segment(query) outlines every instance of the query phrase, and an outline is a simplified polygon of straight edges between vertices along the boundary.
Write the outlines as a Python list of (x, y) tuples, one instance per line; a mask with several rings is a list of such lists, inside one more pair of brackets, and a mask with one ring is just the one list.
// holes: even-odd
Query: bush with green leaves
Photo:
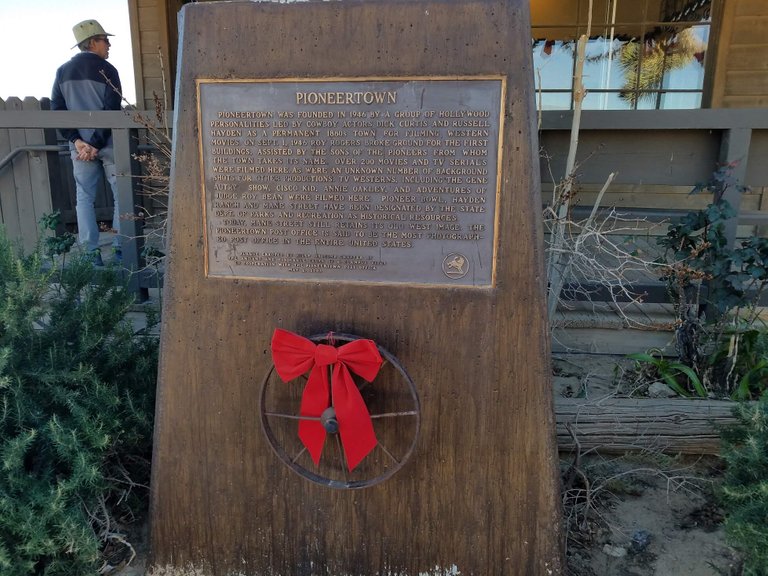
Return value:
[(744, 555), (744, 576), (768, 576), (768, 395), (764, 395), (760, 401), (755, 403), (740, 403), (736, 409), (737, 424), (723, 431), (723, 446), (721, 454), (726, 463), (726, 471), (722, 488), (722, 500), (726, 513), (725, 528), (729, 543)]
[(727, 222), (736, 217), (736, 212), (724, 198), (729, 187), (743, 193), (744, 189), (733, 176), (737, 161), (720, 165), (708, 182), (695, 187), (691, 193), (707, 192), (712, 194), (713, 200), (706, 208), (688, 213), (677, 223), (670, 225), (667, 234), (657, 241), (665, 252), (660, 265), (678, 316), (676, 334), (677, 365), (689, 367), (690, 371), (676, 370), (672, 377), (675, 390), (702, 396), (730, 397), (741, 400), (758, 398), (768, 382), (768, 333), (760, 316), (760, 300), (768, 285), (768, 238), (755, 236), (745, 239), (735, 246), (729, 245), (726, 233)]
[(50, 252), (44, 256), (42, 246), (29, 255), (22, 255), (0, 228), (0, 576), (85, 576), (98, 573), (105, 544), (126, 538), (120, 531), (146, 506), (151, 452), (151, 437), (158, 345), (146, 329), (136, 332), (125, 316), (134, 302), (117, 269), (95, 270), (89, 262), (72, 255), (63, 263), (68, 241), (44, 242)]
[(657, 240), (664, 252), (658, 263), (676, 313), (675, 345), (677, 356), (674, 360), (666, 358), (659, 350), (629, 355), (636, 362), (630, 373), (630, 383), (661, 381), (681, 396), (732, 398), (738, 401), (755, 399), (768, 389), (768, 330), (761, 315), (761, 300), (768, 287), (768, 238), (753, 236), (731, 245), (725, 230), (737, 215), (732, 206), (724, 199), (728, 190), (733, 189), (740, 193), (745, 190), (733, 174), (738, 161), (719, 165), (708, 182), (695, 186), (691, 193), (710, 192), (714, 200), (703, 209), (691, 211), (669, 227), (666, 234)]
[(725, 222), (736, 215), (734, 210), (726, 200), (720, 200), (701, 210), (688, 213), (678, 224), (671, 225), (666, 235), (659, 239), (659, 244), (666, 250), (668, 261), (665, 276), (671, 291), (677, 299), (684, 299), (687, 291), (694, 296), (685, 303), (689, 305), (713, 307), (718, 315), (744, 312), (750, 315), (741, 319), (747, 322), (753, 322), (754, 308), (759, 297), (768, 285), (768, 239), (754, 236), (747, 239), (734, 248), (728, 246), (725, 234)]

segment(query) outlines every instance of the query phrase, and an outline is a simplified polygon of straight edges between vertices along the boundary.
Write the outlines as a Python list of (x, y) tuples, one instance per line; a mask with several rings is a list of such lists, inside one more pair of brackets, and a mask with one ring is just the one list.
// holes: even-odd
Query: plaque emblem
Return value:
[(443, 260), (442, 267), (444, 274), (451, 279), (459, 279), (464, 277), (468, 273), (469, 267), (469, 261), (462, 253), (451, 253)]

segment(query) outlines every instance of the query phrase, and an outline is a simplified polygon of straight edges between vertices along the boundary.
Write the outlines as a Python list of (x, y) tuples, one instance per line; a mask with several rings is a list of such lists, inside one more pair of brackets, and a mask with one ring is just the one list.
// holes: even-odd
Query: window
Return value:
[[(590, 38), (587, 43), (583, 82), (587, 92), (582, 108), (604, 110), (701, 108), (707, 51), (710, 34), (712, 0), (594, 0)], [(536, 91), (543, 110), (567, 110), (573, 107), (573, 78), (575, 71), (576, 40), (587, 31), (589, 0), (531, 0), (533, 43), (533, 57)]]

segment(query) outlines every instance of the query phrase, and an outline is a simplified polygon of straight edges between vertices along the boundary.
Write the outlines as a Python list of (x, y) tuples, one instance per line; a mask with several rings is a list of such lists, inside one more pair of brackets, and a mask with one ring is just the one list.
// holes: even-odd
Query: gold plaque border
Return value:
[[(497, 256), (499, 244), (500, 201), (503, 159), (503, 142), (507, 87), (507, 75), (479, 75), (475, 76), (405, 76), (339, 77), (251, 79), (243, 78), (239, 79), (235, 78), (218, 79), (214, 78), (195, 78), (198, 134), (198, 158), (200, 167), (203, 240), (204, 248), (204, 273), (206, 278), (285, 282), (312, 282), (376, 286), (391, 285), (415, 287), (487, 290), (496, 288), (497, 264)], [(451, 285), (451, 284), (365, 280), (281, 278), (268, 277), (213, 274), (209, 273), (209, 251), (207, 221), (206, 192), (203, 150), (203, 133), (201, 99), (201, 86), (207, 84), (229, 83), (242, 84), (338, 82), (433, 81), (439, 82), (450, 81), (486, 81), (488, 80), (500, 81), (501, 85), (497, 155), (496, 186), (494, 212), (494, 235), (492, 249), (492, 265), (490, 285), (477, 286), (464, 284)]]

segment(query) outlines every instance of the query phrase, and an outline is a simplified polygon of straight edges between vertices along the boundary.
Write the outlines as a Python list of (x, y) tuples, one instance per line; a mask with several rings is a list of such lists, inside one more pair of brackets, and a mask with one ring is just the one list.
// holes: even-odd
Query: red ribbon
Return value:
[[(273, 360), (277, 373), (285, 383), (309, 371), (309, 377), (302, 396), (300, 416), (318, 418), (331, 404), (335, 410), (341, 439), (349, 471), (353, 470), (377, 444), (370, 415), (351, 373), (357, 374), (369, 382), (375, 378), (383, 362), (374, 341), (366, 339), (354, 340), (338, 348), (324, 344), (316, 344), (306, 338), (282, 329), (275, 329), (271, 344)], [(299, 437), (318, 466), (326, 436), (326, 430), (319, 420), (299, 420)], [(328, 366), (332, 366), (331, 387), (328, 381)]]

